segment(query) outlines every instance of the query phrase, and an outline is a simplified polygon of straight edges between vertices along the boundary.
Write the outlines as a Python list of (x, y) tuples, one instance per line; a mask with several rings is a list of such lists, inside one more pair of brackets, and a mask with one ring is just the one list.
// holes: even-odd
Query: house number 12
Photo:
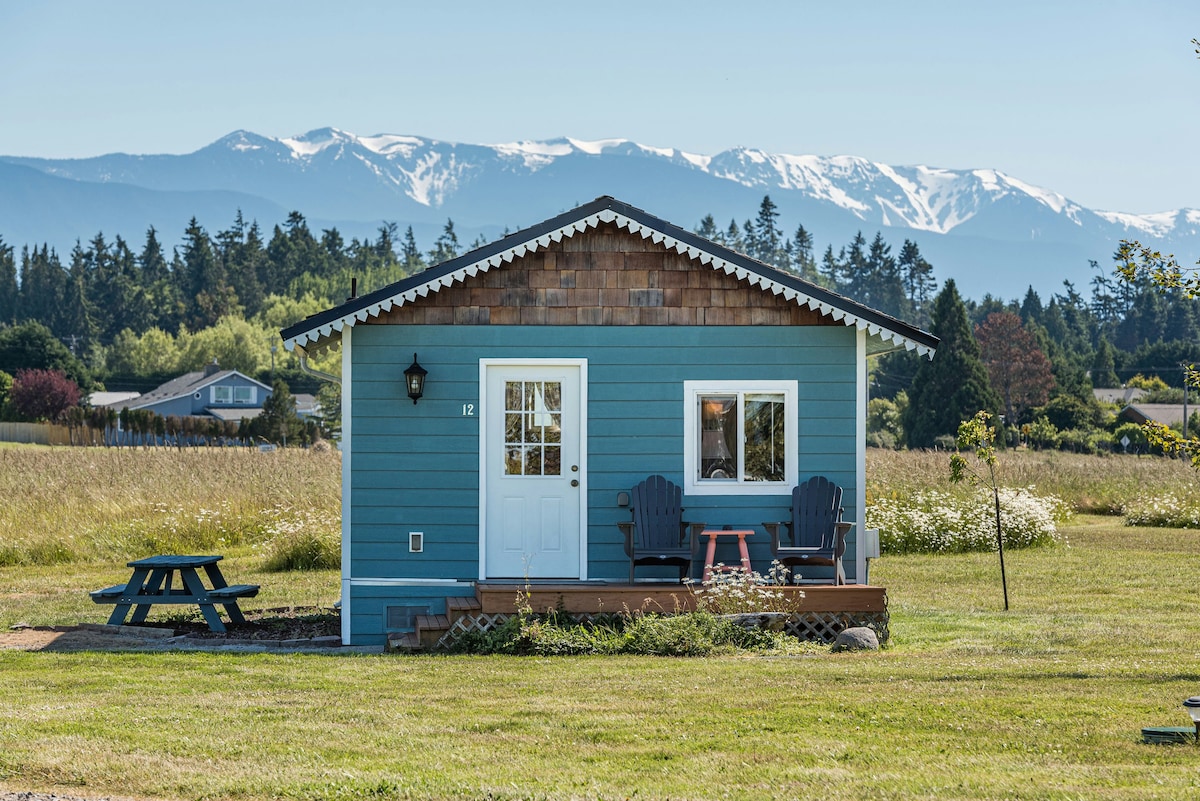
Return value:
[(475, 416), (475, 404), (463, 404), (462, 409), (462, 416)]

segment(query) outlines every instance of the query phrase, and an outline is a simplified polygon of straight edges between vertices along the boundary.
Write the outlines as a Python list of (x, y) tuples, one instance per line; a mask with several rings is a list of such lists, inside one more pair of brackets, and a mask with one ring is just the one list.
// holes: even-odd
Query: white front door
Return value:
[(481, 432), (481, 539), (482, 578), (583, 578), (584, 489), (581, 437), (584, 426), (582, 386), (583, 362), (551, 363), (540, 361), (513, 363), (500, 360), (481, 363), (482, 381), (485, 387), (484, 426)]

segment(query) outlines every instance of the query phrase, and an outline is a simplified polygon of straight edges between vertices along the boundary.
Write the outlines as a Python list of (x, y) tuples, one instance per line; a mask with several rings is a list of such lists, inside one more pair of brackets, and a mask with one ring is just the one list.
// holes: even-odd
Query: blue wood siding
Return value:
[[(617, 522), (628, 519), (629, 511), (616, 506), (617, 494), (653, 472), (683, 484), (684, 380), (797, 380), (799, 477), (824, 474), (844, 488), (845, 520), (860, 521), (856, 500), (856, 330), (840, 326), (750, 327), (411, 326), (359, 325), (354, 330), (352, 354), (352, 537), (348, 578), (451, 578), (472, 581), (478, 577), (480, 358), (584, 358), (588, 360), (588, 577), (622, 579), (629, 574)], [(765, 572), (771, 560), (762, 521), (786, 519), (788, 496), (686, 496), (687, 517), (713, 525), (753, 525), (759, 529), (750, 546), (755, 568)], [(403, 374), (415, 351), (429, 373), (424, 396), (416, 406), (406, 397)], [(408, 553), (408, 531), (425, 532), (425, 552)], [(717, 558), (735, 563), (735, 548), (722, 546)], [(476, 416), (463, 416), (466, 404), (475, 404)], [(853, 575), (853, 550), (846, 557), (847, 570)]]

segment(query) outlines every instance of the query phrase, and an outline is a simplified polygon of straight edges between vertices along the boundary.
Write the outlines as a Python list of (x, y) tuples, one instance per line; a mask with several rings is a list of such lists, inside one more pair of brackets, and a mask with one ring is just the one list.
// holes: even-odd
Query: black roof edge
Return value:
[(695, 247), (817, 300), (845, 310), (860, 318), (927, 347), (936, 348), (940, 340), (936, 336), (896, 318), (700, 236), (610, 196), (601, 196), (590, 202), (447, 261), (432, 266), (423, 271), (314, 315), (280, 331), (281, 338), (287, 340), (458, 270), (605, 210), (609, 210), (634, 220), (688, 245)]

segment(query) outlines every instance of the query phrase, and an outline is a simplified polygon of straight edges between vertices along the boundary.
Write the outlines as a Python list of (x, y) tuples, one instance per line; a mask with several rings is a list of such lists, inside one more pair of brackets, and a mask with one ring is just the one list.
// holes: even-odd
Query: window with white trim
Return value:
[(219, 404), (228, 404), (232, 403), (233, 396), (232, 391), (234, 389), (230, 386), (218, 386), (211, 387), (212, 397), (212, 403)]
[(688, 381), (684, 384), (685, 462), (685, 492), (692, 494), (785, 494), (797, 482), (796, 409), (797, 381)]
[(251, 386), (235, 386), (233, 389), (233, 402), (236, 404), (251, 404), (255, 403), (256, 397), (256, 388)]

